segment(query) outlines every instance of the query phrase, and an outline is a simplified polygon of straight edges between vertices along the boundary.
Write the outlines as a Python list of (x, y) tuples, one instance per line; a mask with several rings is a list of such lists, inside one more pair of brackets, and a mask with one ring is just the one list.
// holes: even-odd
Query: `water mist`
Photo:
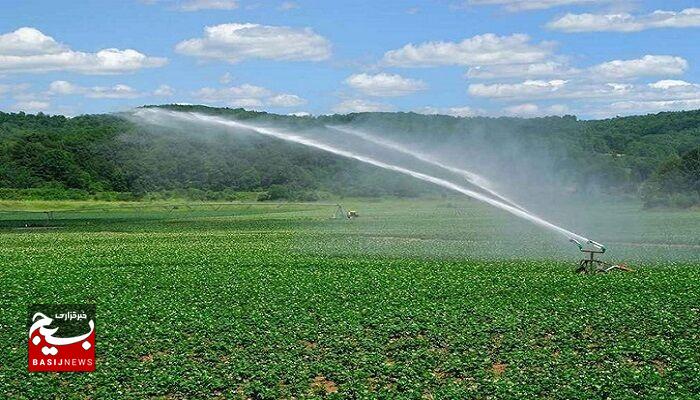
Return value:
[(361, 154), (346, 150), (340, 149), (313, 139), (271, 128), (261, 127), (224, 118), (191, 112), (181, 112), (158, 109), (140, 109), (133, 113), (134, 117), (146, 123), (164, 126), (172, 126), (173, 120), (216, 127), (243, 130), (311, 147), (378, 167), (410, 176), (465, 195), (498, 208), (543, 227), (563, 235), (568, 239), (573, 239), (585, 243), (592, 243), (589, 239), (547, 221), (533, 214), (496, 199), (444, 179), (433, 176), (407, 168), (395, 165)]
[(524, 208), (508, 198), (496, 192), (491, 183), (488, 179), (470, 171), (448, 165), (426, 154), (412, 150), (400, 144), (385, 138), (381, 138), (360, 130), (339, 126), (327, 126), (327, 128), (340, 132), (352, 135), (400, 153), (408, 155), (418, 160), (438, 167), (453, 173), (463, 176), (468, 182), (495, 197), (519, 209), (524, 210)]

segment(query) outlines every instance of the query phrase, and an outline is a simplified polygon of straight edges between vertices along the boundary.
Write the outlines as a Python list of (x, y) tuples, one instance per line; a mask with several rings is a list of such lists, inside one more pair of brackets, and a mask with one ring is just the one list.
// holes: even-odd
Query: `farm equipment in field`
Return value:
[(599, 272), (604, 273), (616, 270), (631, 272), (634, 271), (623, 264), (611, 264), (599, 259), (595, 258), (596, 254), (604, 254), (606, 250), (605, 246), (592, 240), (588, 240), (587, 245), (591, 245), (588, 248), (575, 239), (571, 238), (570, 241), (578, 246), (579, 250), (585, 254), (588, 254), (587, 258), (580, 260), (579, 266), (576, 270), (577, 273), (594, 273)]
[(353, 219), (359, 217), (359, 213), (357, 211), (353, 210), (346, 210), (341, 204), (337, 204), (336, 210), (333, 216), (332, 217), (333, 219), (342, 218), (349, 219), (347, 220)]

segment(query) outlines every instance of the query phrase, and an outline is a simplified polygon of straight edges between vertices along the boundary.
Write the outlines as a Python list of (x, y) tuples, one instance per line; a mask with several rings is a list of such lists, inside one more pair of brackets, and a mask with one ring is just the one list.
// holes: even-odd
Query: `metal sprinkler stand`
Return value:
[(588, 254), (587, 258), (582, 259), (579, 263), (579, 266), (576, 271), (578, 273), (594, 273), (598, 272), (605, 273), (616, 269), (623, 271), (632, 272), (633, 270), (624, 265), (614, 265), (595, 258), (595, 254), (604, 254), (606, 250), (605, 246), (592, 240), (588, 240), (587, 244), (591, 245), (591, 247), (587, 248), (578, 241), (572, 238), (569, 241), (576, 244), (581, 252)]
[(341, 204), (337, 204), (336, 209), (334, 213), (331, 217), (331, 219), (344, 218), (350, 220), (359, 217), (359, 213), (357, 211), (353, 210), (346, 210)]

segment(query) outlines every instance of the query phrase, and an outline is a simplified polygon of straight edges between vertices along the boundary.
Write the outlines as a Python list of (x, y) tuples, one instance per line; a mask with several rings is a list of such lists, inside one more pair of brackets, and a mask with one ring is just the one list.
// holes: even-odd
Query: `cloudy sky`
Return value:
[(485, 115), (532, 116), (574, 114), (586, 119), (700, 108), (700, 4), (695, 0), (642, 1), (638, 0), (475, 0), (391, 1), (263, 0), (4, 0), (0, 24), (0, 110), (73, 114), (119, 111), (143, 104), (192, 103), (272, 111), (278, 113), (345, 113), (359, 111), (410, 111), (464, 116)]

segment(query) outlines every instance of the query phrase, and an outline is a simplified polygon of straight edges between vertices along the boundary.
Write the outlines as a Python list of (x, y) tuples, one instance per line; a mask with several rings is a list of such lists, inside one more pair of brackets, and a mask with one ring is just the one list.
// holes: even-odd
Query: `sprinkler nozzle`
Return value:
[(589, 239), (588, 242), (590, 244), (598, 248), (603, 252), (607, 251), (604, 245)]
[(571, 238), (568, 240), (572, 243), (573, 243), (578, 246), (580, 250), (583, 250), (583, 247), (581, 243), (575, 239)]

